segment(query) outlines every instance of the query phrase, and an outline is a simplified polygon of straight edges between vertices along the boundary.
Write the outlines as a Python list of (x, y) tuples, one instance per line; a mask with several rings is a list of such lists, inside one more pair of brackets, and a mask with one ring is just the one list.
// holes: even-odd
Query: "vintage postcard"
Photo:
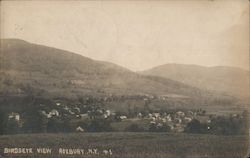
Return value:
[(249, 0), (158, 0), (154, 1), (138, 0), (122, 0), (118, 1), (110, 0), (73, 0), (69, 1), (63, 0), (29, 0), (1, 0), (0, 6), (0, 158), (246, 158), (250, 157), (249, 152), (249, 96), (250, 92), (249, 83)]

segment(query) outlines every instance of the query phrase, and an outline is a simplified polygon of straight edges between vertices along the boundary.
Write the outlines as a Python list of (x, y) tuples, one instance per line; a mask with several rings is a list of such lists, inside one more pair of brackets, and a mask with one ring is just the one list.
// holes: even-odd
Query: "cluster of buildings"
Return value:
[[(72, 119), (84, 120), (90, 118), (101, 118), (105, 119), (110, 118), (115, 118), (121, 121), (128, 120), (145, 120), (149, 121), (149, 124), (159, 127), (166, 125), (170, 127), (172, 131), (179, 132), (183, 132), (187, 124), (193, 120), (194, 119), (202, 120), (206, 122), (207, 120), (207, 122), (211, 121), (208, 116), (204, 115), (204, 113), (202, 110), (198, 110), (194, 112), (192, 111), (178, 111), (169, 113), (165, 112), (152, 112), (145, 115), (145, 113), (139, 112), (138, 111), (137, 116), (133, 116), (133, 118), (124, 114), (119, 114), (107, 109), (105, 109), (98, 107), (94, 107), (85, 105), (81, 106), (73, 105), (66, 105), (59, 102), (54, 103), (57, 106), (52, 106), (53, 108), (45, 110), (40, 111), (42, 115), (43, 115), (48, 119), (55, 117), (61, 118), (65, 116), (71, 116)], [(13, 112), (8, 115), (8, 119), (13, 119), (17, 121), (18, 122), (20, 122), (21, 118), (19, 113), (15, 113)], [(75, 131), (82, 132), (85, 130), (81, 127), (77, 127)], [(151, 96), (147, 96), (148, 98), (153, 97)]]
[(189, 123), (194, 119), (196, 119), (204, 123), (210, 123), (211, 121), (208, 115), (201, 114), (198, 109), (196, 112), (190, 111), (182, 112), (184, 111), (178, 111), (170, 113), (165, 112), (161, 113), (157, 112), (147, 114), (149, 115), (143, 116), (142, 113), (138, 113), (137, 118), (142, 119), (149, 120), (149, 122), (150, 124), (160, 128), (166, 125), (170, 127), (171, 131), (176, 132), (183, 132), (188, 123)]
[[(68, 116), (72, 116), (72, 118), (82, 119), (86, 119), (91, 117), (95, 115), (96, 116), (101, 117), (105, 119), (111, 116), (113, 116), (116, 114), (110, 110), (107, 110), (99, 108), (95, 109), (95, 108), (87, 110), (81, 111), (81, 110), (78, 105), (70, 106), (69, 106), (59, 103), (60, 102), (56, 103), (57, 106), (58, 107), (46, 112), (47, 111), (43, 110), (41, 111), (43, 115), (47, 117), (49, 119), (53, 117), (59, 117)], [(84, 106), (85, 108), (87, 107), (85, 106)]]
[(178, 111), (172, 114), (164, 112), (163, 114), (159, 113), (155, 113), (149, 114), (150, 124), (154, 124), (160, 127), (164, 125), (168, 125), (172, 131), (179, 132), (183, 132), (186, 125), (190, 122), (195, 118), (194, 113), (191, 111), (189, 111), (186, 113), (182, 111)]

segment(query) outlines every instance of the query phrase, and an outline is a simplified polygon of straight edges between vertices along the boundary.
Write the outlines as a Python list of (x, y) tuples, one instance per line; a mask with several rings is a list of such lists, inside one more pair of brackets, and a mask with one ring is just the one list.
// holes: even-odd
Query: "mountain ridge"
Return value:
[[(2, 64), (1, 71), (2, 75), (1, 80), (4, 83), (2, 87), (2, 92), (17, 93), (25, 91), (28, 85), (34, 89), (41, 90), (41, 94), (48, 91), (49, 95), (61, 96), (60, 95), (66, 96), (87, 95), (125, 94), (127, 95), (134, 94), (152, 94), (159, 95), (176, 93), (181, 95), (200, 94), (202, 90), (168, 79), (164, 79), (164, 82), (160, 82), (156, 81), (156, 78), (150, 78), (115, 64), (103, 61), (99, 61), (88, 58), (81, 55), (55, 48), (35, 44), (21, 40), (13, 39), (1, 39), (1, 60)], [(179, 88), (183, 90), (178, 90)]]
[(195, 64), (191, 64), (175, 63), (165, 63), (167, 64), (163, 64), (155, 66), (154, 66), (150, 68), (138, 71), (135, 71), (139, 73), (142, 72), (157, 68), (164, 66), (173, 65), (180, 65), (190, 67), (198, 67), (211, 69), (215, 68), (228, 69), (232, 69), (244, 71), (250, 71), (250, 70), (249, 70), (245, 68), (233, 66), (223, 65), (208, 66)]
[(235, 67), (221, 66), (217, 66), (209, 67), (196, 65), (176, 64), (166, 64), (157, 66), (150, 69), (143, 71), (138, 72), (145, 75), (160, 76), (166, 78), (178, 81), (188, 85), (196, 87), (201, 89), (205, 89), (220, 92), (227, 93), (231, 95), (245, 98), (249, 98), (249, 71), (241, 68)]

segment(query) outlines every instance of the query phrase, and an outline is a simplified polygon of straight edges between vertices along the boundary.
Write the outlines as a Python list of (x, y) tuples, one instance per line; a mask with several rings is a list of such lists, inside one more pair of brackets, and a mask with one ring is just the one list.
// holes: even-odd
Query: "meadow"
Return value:
[[(121, 132), (111, 132), (109, 133), (90, 133), (48, 134), (30, 134), (4, 135), (0, 136), (0, 157), (9, 158), (46, 158), (44, 157), (53, 158), (65, 157), (76, 158), (80, 157), (95, 158), (100, 158), (104, 157), (111, 158), (246, 158), (247, 152), (249, 148), (248, 140), (248, 136), (221, 136), (215, 135), (195, 134), (173, 133), (143, 133)], [(3, 154), (3, 149), (7, 147), (10, 148), (31, 148), (35, 149), (44, 147), (53, 149), (51, 154), (40, 154), (36, 153), (30, 154)], [(58, 155), (58, 148), (74, 149), (79, 148), (88, 150), (89, 149), (97, 149), (100, 154), (68, 155)], [(104, 150), (111, 150), (112, 154), (105, 155), (101, 153)]]

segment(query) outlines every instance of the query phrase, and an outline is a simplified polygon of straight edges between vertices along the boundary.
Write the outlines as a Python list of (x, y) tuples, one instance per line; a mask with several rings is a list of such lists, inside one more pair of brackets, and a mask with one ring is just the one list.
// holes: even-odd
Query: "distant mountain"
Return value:
[(206, 96), (209, 93), (173, 80), (160, 77), (156, 77), (140, 75), (120, 66), (106, 62), (93, 60), (74, 53), (58, 49), (30, 43), (19, 39), (1, 39), (1, 69), (0, 82), (1, 80), (0, 94), (5, 95), (22, 95), (31, 94), (49, 97), (76, 97), (80, 95), (95, 95), (95, 96), (116, 94), (117, 95), (128, 95), (143, 94), (164, 95), (175, 96), (196, 97), (200, 95)]
[(148, 70), (139, 73), (143, 74), (148, 75), (158, 76), (177, 81), (195, 87), (202, 89), (209, 90), (226, 93), (238, 97), (249, 98), (249, 71), (238, 68), (232, 67), (219, 66), (215, 67), (206, 67), (194, 65), (174, 64), (166, 64), (164, 65), (158, 66)]

